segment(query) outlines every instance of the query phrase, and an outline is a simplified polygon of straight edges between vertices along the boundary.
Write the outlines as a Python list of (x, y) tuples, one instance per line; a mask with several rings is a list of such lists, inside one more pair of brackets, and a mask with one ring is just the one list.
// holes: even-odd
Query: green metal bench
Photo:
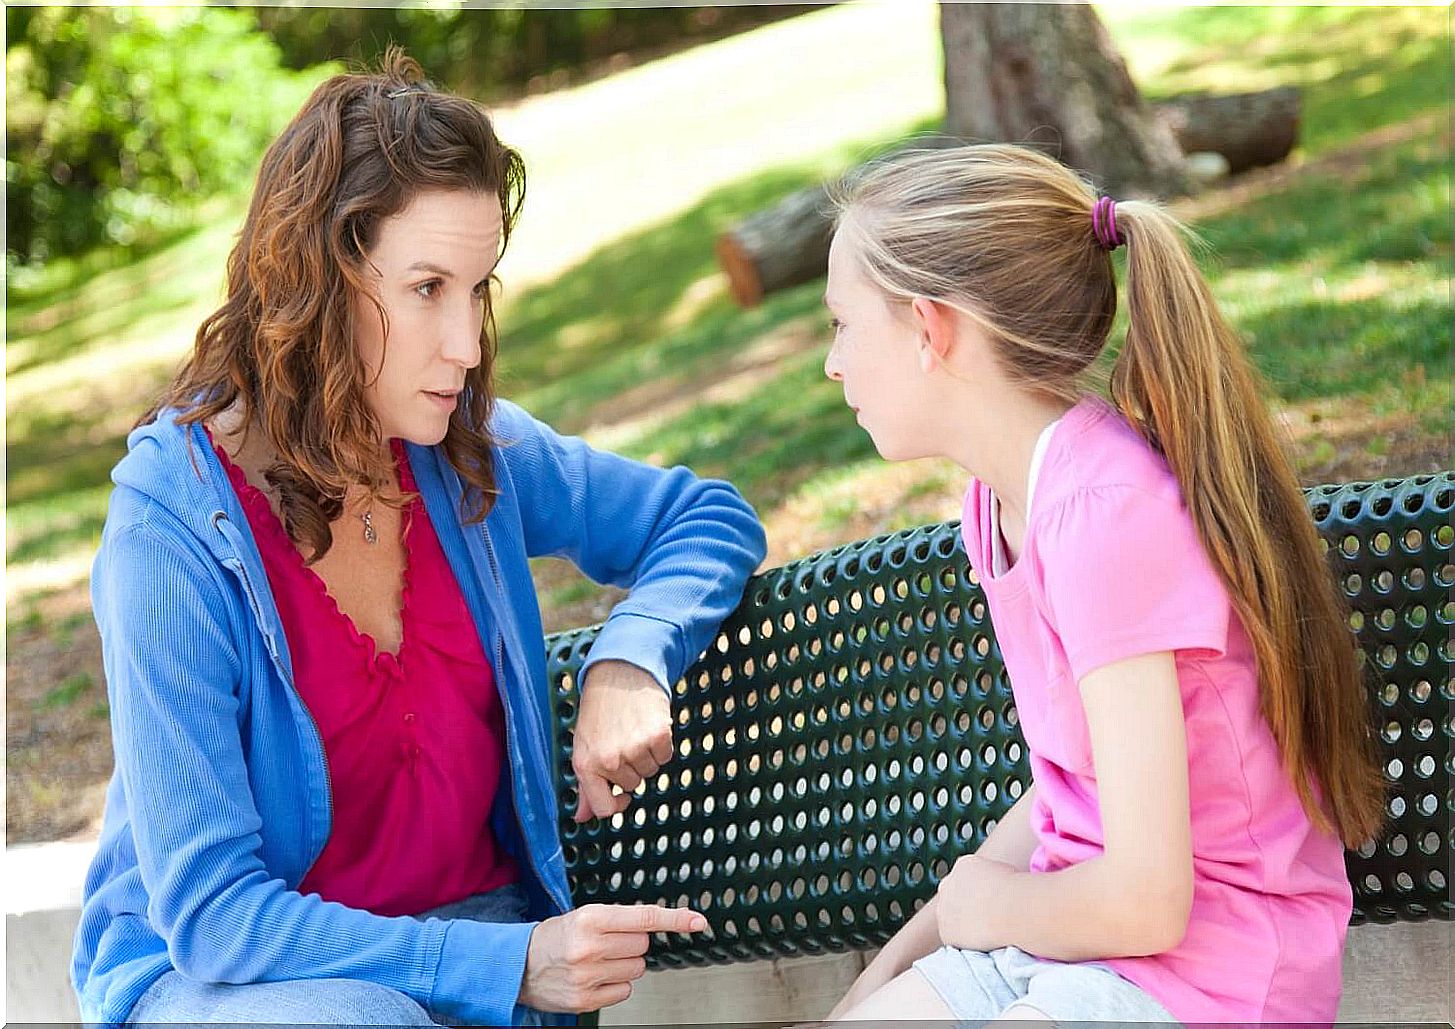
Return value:
[[(974, 850), (1030, 782), (1026, 752), (986, 604), (951, 521), (846, 545), (755, 576), (715, 643), (674, 689), (677, 754), (622, 816), (578, 827), (569, 817), (576, 804), (570, 737), (576, 709), (576, 673), (597, 631), (596, 627), (550, 636), (548, 650), (555, 709), (562, 836), (575, 902), (648, 902), (690, 906), (706, 914), (712, 929), (695, 937), (658, 936), (648, 966), (681, 967), (872, 948), (881, 945), (929, 898), (957, 855)], [(1351, 601), (1391, 788), (1387, 831), (1379, 841), (1346, 855), (1355, 901), (1353, 923), (1450, 919), (1453, 740), (1451, 653), (1455, 472), (1307, 490), (1309, 509), (1327, 545), (1331, 567)]]

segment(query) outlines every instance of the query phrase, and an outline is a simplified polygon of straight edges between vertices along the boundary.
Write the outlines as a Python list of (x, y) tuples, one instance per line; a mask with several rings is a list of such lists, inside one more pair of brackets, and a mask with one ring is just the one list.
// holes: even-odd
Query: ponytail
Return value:
[[(1367, 699), (1345, 605), (1326, 566), (1318, 536), (1263, 400), (1259, 379), (1233, 330), (1227, 325), (1181, 237), (1181, 225), (1155, 204), (1128, 200), (1117, 205), (1118, 220), (1126, 228), (1129, 323), (1125, 344), (1111, 371), (1111, 394), (1120, 411), (1169, 462), (1206, 550), (1227, 587), (1257, 656), (1262, 709), (1304, 806), (1316, 825), (1335, 829), (1350, 848), (1376, 835), (1383, 818), (1383, 792)], [(1316, 785), (1322, 789), (1323, 807), (1315, 797)]]

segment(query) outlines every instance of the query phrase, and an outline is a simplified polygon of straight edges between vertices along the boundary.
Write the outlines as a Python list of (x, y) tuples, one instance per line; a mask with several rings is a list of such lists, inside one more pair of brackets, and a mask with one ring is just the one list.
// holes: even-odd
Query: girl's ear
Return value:
[(916, 297), (911, 304), (911, 313), (919, 338), (921, 369), (926, 375), (945, 363), (956, 342), (957, 323), (954, 310), (942, 303), (925, 297)]

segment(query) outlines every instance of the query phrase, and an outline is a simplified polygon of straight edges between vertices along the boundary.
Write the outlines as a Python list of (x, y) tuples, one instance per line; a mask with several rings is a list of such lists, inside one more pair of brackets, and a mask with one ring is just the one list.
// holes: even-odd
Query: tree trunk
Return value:
[(1111, 39), (1088, 4), (940, 3), (947, 101), (945, 131), (968, 142), (1011, 142), (1036, 147), (1090, 177), (1100, 190), (1119, 198), (1176, 196), (1193, 188), (1174, 137), (1141, 97)]

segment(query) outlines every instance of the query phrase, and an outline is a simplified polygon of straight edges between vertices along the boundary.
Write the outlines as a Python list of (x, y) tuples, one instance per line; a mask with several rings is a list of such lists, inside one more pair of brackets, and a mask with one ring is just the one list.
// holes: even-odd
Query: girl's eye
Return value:
[(415, 288), (415, 292), (423, 298), (430, 299), (435, 295), (440, 287), (440, 282), (437, 280), (430, 280), (421, 284)]

